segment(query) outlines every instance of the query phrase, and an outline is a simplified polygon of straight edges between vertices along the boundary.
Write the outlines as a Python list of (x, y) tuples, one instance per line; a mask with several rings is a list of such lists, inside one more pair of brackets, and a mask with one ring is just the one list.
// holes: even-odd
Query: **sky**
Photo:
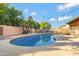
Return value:
[(25, 19), (29, 17), (27, 16), (31, 16), (34, 18), (32, 19), (38, 22), (44, 21), (42, 20), (45, 19), (43, 20), (48, 22), (53, 26), (51, 27), (57, 28), (64, 25), (68, 22), (72, 20), (73, 20), (74, 17), (79, 16), (79, 4), (77, 3), (73, 3), (75, 4), (71, 3), (72, 4), (67, 3), (11, 3), (10, 5), (15, 7), (16, 9), (21, 10)]

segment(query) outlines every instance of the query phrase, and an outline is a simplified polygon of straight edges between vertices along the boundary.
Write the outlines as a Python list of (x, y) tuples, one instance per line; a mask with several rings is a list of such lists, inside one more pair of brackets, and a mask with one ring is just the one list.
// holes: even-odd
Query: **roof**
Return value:
[(69, 24), (75, 21), (79, 20), (79, 16), (76, 17), (72, 20), (67, 23), (68, 24)]

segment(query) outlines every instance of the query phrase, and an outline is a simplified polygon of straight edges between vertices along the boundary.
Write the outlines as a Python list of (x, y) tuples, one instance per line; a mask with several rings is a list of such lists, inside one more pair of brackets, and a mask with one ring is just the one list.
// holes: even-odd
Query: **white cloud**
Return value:
[(34, 11), (35, 12), (33, 12), (29, 15), (33, 16), (37, 14), (38, 13)]
[(25, 12), (29, 11), (27, 10), (29, 9), (24, 9)]
[(64, 20), (69, 19), (72, 17), (70, 16), (66, 16), (62, 17), (59, 17), (58, 20), (60, 21)]
[(28, 9), (24, 9), (24, 14), (27, 14), (29, 10)]
[[(73, 16), (64, 16), (62, 17), (58, 17), (58, 21), (62, 21), (68, 19), (69, 19)], [(57, 18), (51, 18), (50, 21), (57, 21)]]
[(55, 21), (57, 19), (55, 18), (50, 18), (51, 21)]
[(72, 8), (72, 7), (79, 6), (79, 3), (67, 3), (63, 5), (62, 4), (57, 7), (58, 10), (61, 11)]
[(32, 12), (28, 9), (26, 9), (28, 8), (24, 9), (24, 14), (27, 15), (33, 16), (37, 14), (37, 12), (33, 11)]

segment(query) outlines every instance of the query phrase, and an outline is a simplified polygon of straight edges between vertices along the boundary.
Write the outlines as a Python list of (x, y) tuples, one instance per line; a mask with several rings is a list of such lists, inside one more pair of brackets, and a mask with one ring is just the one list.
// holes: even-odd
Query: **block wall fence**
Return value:
[(0, 26), (0, 36), (9, 36), (21, 34), (23, 33), (23, 31), (22, 27), (18, 27), (10, 26)]

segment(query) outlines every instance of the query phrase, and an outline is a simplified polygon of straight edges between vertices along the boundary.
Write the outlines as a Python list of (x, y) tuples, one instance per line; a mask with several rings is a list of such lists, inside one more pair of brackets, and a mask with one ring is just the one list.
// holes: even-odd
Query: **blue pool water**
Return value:
[(14, 45), (21, 46), (38, 46), (51, 45), (55, 44), (55, 40), (53, 35), (49, 34), (41, 34), (39, 35), (35, 35), (22, 37), (11, 40), (10, 43)]

